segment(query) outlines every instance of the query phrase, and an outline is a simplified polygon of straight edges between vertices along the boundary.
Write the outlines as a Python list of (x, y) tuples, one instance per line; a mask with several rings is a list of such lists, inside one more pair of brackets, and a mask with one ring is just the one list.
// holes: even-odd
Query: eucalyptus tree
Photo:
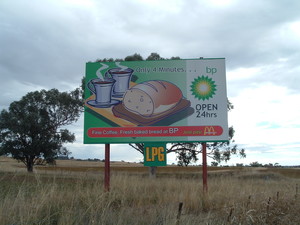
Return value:
[(60, 92), (56, 89), (52, 89), (48, 91), (44, 90), (27, 93), (21, 100), (12, 102), (7, 110), (2, 110), (0, 114), (0, 154), (4, 154), (9, 155), (25, 164), (28, 172), (32, 172), (35, 162), (42, 157), (48, 162), (52, 162), (58, 154), (67, 153), (67, 151), (63, 146), (64, 143), (74, 142), (76, 136), (68, 130), (62, 127), (69, 125), (78, 120), (83, 108), (81, 90), (77, 89), (71, 92)]

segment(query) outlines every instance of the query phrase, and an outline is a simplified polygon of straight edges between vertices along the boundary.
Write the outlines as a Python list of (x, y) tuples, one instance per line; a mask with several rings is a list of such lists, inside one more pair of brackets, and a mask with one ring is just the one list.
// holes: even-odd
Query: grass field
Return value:
[[(298, 191), (298, 185), (300, 181), (300, 169), (266, 168), (209, 167), (208, 188), (207, 194), (203, 193), (201, 174), (201, 167), (183, 167), (171, 166), (157, 168), (157, 179), (150, 179), (148, 175), (148, 169), (141, 164), (116, 162), (111, 163), (111, 192), (105, 192), (103, 186), (103, 162), (98, 162), (67, 160), (57, 161), (57, 166), (39, 166), (34, 168), (34, 173), (28, 174), (23, 164), (16, 162), (9, 158), (0, 157), (0, 224), (10, 225), (45, 224), (59, 224), (63, 225), (76, 224), (169, 224), (300, 224), (300, 198)], [(181, 202), (183, 205), (181, 215), (178, 210)]]

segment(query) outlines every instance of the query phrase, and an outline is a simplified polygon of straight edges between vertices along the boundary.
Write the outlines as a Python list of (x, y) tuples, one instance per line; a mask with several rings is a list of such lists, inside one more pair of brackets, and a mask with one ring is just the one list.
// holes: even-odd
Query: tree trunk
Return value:
[(35, 157), (29, 156), (26, 161), (27, 171), (27, 172), (31, 172), (29, 173), (33, 172), (34, 158)]
[(152, 178), (156, 178), (156, 174), (157, 168), (156, 166), (153, 166), (149, 167), (149, 177)]
[(31, 173), (32, 171), (33, 173), (33, 165), (31, 164), (27, 164), (27, 171)]

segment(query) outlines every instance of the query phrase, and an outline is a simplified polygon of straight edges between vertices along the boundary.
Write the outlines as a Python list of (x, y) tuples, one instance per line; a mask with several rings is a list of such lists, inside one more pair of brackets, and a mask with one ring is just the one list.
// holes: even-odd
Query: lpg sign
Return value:
[(144, 166), (166, 166), (166, 144), (164, 143), (145, 143), (144, 146)]

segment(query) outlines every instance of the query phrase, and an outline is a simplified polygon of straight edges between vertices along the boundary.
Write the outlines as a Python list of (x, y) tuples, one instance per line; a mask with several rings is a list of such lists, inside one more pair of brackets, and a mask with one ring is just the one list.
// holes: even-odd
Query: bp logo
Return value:
[(193, 83), (192, 81), (191, 90), (193, 95), (200, 100), (208, 100), (208, 99), (213, 97), (213, 95), (215, 95), (216, 88), (215, 81), (214, 81), (210, 78), (206, 76), (202, 76), (194, 79)]

